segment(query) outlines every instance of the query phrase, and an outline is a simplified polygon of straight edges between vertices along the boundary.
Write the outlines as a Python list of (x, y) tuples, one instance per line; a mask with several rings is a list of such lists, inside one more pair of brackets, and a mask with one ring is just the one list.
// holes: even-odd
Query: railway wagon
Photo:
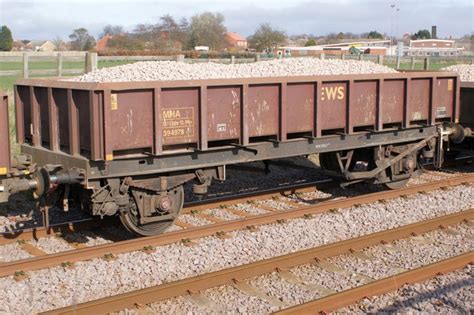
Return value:
[(474, 131), (474, 82), (461, 82), (461, 106), (460, 123), (464, 126)]
[[(18, 80), (14, 90), (17, 141), (21, 146), (21, 154), (10, 160), (7, 136), (1, 139), (0, 158), (2, 173), (0, 195), (6, 200), (10, 194), (32, 189), (45, 213), (51, 205), (57, 204), (66, 210), (72, 200), (94, 215), (102, 217), (118, 215), (128, 229), (141, 235), (159, 234), (173, 222), (183, 205), (183, 185), (192, 180), (194, 193), (204, 195), (213, 180), (225, 180), (226, 165), (319, 153), (322, 167), (344, 178), (349, 184), (367, 180), (393, 188), (403, 186), (418, 169), (421, 160), (441, 165), (443, 157), (443, 143), (451, 138), (456, 139), (463, 130), (458, 126), (460, 110), (460, 83), (457, 74), (442, 72), (403, 72), (386, 74), (280, 77), (183, 81), (162, 81), (107, 83), (90, 83), (43, 79)], [(6, 104), (3, 104), (0, 119), (3, 136), (7, 120)]]
[(474, 128), (474, 82), (461, 82), (460, 105), (460, 118), (459, 123), (464, 129), (465, 139), (459, 138), (464, 141), (459, 141), (452, 146), (452, 150), (450, 153), (450, 158), (459, 159), (466, 159), (471, 160), (474, 155), (474, 138), (473, 134)]

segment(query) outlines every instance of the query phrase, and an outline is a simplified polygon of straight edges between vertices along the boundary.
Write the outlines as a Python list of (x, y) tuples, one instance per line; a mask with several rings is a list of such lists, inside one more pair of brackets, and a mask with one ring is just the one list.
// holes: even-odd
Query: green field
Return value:
[[(29, 70), (51, 70), (57, 68), (57, 64), (55, 60), (49, 61), (30, 61), (29, 66)], [(0, 90), (8, 91), (13, 89), (13, 85), (15, 81), (21, 77), (21, 75), (16, 76), (0, 76)], [(23, 63), (19, 61), (17, 62), (0, 62), (0, 71), (17, 70), (22, 70)], [(81, 61), (63, 61), (63, 69), (85, 69), (85, 62)], [(101, 68), (111, 67), (125, 64), (132, 63), (129, 61), (98, 61), (98, 67)], [(30, 75), (31, 78), (38, 77), (48, 77), (43, 75)]]

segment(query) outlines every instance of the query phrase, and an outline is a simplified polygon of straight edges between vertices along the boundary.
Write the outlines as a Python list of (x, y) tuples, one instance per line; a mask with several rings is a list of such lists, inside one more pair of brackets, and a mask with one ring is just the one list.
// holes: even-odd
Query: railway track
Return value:
[(158, 246), (181, 242), (191, 244), (193, 240), (209, 236), (226, 237), (227, 233), (242, 229), (258, 229), (258, 226), (277, 222), (282, 223), (289, 219), (309, 217), (316, 214), (342, 208), (388, 200), (402, 196), (406, 196), (450, 186), (465, 184), (470, 184), (474, 182), (474, 175), (466, 175), (392, 191), (385, 191), (339, 200), (326, 201), (315, 205), (296, 206), (288, 210), (274, 210), (261, 215), (249, 215), (236, 220), (222, 221), (217, 220), (211, 224), (201, 226), (185, 228), (181, 230), (167, 233), (154, 237), (147, 237), (131, 239), (123, 241), (51, 254), (29, 251), (35, 253), (34, 257), (0, 264), (0, 276), (5, 276), (17, 273), (46, 268), (63, 264), (72, 264), (76, 262), (134, 251), (141, 250), (151, 250)]
[[(256, 201), (290, 195), (300, 193), (311, 192), (318, 188), (327, 187), (336, 183), (331, 178), (325, 180), (306, 182), (301, 184), (285, 185), (270, 189), (251, 191), (230, 196), (205, 198), (205, 200), (192, 201), (185, 204), (181, 214), (188, 214), (192, 211), (200, 211), (211, 208), (233, 205), (250, 201)], [(48, 229), (43, 226), (31, 228), (13, 230), (6, 232), (0, 233), (0, 246), (15, 242), (19, 239), (24, 241), (31, 240), (36, 240), (40, 238), (56, 234), (63, 234), (98, 228), (104, 226), (119, 222), (115, 217), (106, 217), (101, 220), (91, 217), (69, 222), (51, 224)]]
[[(240, 203), (250, 202), (302, 193), (312, 192), (316, 189), (327, 188), (338, 185), (333, 179), (325, 179), (316, 181), (306, 182), (299, 184), (283, 185), (273, 188), (261, 190), (251, 190), (237, 194), (220, 196), (217, 194), (203, 200), (196, 200), (185, 203), (181, 214), (188, 214), (197, 211), (201, 211), (212, 208), (230, 206)], [(48, 228), (42, 226), (20, 229), (12, 229), (6, 232), (0, 232), (0, 246), (16, 242), (18, 240), (26, 241), (33, 240), (53, 235), (60, 235), (87, 230), (91, 230), (114, 224), (119, 224), (117, 218), (113, 217), (106, 217), (102, 220), (92, 217), (72, 221), (56, 223), (51, 224)], [(465, 161), (456, 161), (449, 164), (452, 167), (466, 165)], [(283, 166), (296, 167), (293, 164), (287, 163)], [(181, 227), (189, 227), (189, 225), (181, 222)], [(296, 165), (297, 167), (302, 168), (309, 169), (309, 167)]]
[[(465, 211), (363, 236), (294, 253), (202, 275), (110, 297), (67, 307), (51, 311), (45, 314), (100, 314), (138, 307), (143, 308), (148, 304), (166, 300), (177, 297), (191, 296), (193, 301), (206, 305), (212, 304), (206, 297), (199, 294), (205, 290), (222, 286), (232, 286), (248, 294), (270, 301), (279, 308), (283, 308), (283, 303), (256, 288), (252, 288), (246, 280), (275, 272), (285, 280), (295, 285), (301, 285), (324, 292), (320, 287), (311, 286), (288, 271), (295, 267), (310, 263), (328, 268), (338, 269), (326, 261), (332, 257), (347, 254), (362, 258), (365, 254), (361, 251), (374, 246), (382, 246), (403, 239), (422, 235), (431, 231), (442, 230), (448, 230), (448, 226), (455, 226), (474, 219), (474, 208)], [(379, 294), (397, 289), (406, 283), (418, 282), (435, 276), (441, 272), (447, 272), (456, 270), (474, 262), (474, 254), (471, 250), (457, 256), (415, 269), (406, 271), (381, 280), (369, 279), (367, 284), (345, 291), (328, 295), (327, 288), (325, 296), (319, 299), (281, 311), (282, 314), (302, 314), (324, 312), (335, 310), (355, 302), (367, 295)]]

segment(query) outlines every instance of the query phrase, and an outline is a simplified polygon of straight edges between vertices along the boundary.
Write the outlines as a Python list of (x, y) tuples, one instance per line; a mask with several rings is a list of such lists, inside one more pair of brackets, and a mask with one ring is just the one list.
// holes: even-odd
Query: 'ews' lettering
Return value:
[(344, 86), (334, 86), (330, 87), (323, 87), (322, 90), (321, 98), (323, 101), (327, 99), (328, 100), (333, 100), (337, 99), (340, 100), (344, 99), (345, 95), (345, 90)]

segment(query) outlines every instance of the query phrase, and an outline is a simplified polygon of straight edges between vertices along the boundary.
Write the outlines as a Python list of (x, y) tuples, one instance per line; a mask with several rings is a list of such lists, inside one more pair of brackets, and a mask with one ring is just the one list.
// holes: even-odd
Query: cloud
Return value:
[(299, 34), (303, 33), (324, 34), (340, 31), (358, 33), (376, 30), (390, 34), (391, 30), (395, 33), (396, 25), (395, 11), (390, 8), (390, 3), (395, 3), (400, 10), (398, 14), (398, 33), (415, 32), (420, 29), (428, 29), (433, 25), (438, 25), (438, 33), (439, 37), (460, 36), (471, 32), (474, 28), (474, 9), (471, 0), (452, 1), (446, 0), (419, 1), (403, 0), (382, 1), (372, 0), (327, 0), (309, 1), (299, 0), (283, 2), (268, 0), (187, 1), (183, 0), (165, 1), (141, 0), (136, 1), (116, 0), (72, 0), (68, 1), (46, 0), (0, 0), (0, 24), (6, 24), (11, 28), (15, 39), (49, 39), (59, 36), (65, 39), (75, 28), (84, 27), (97, 37), (105, 24), (119, 24), (132, 31), (135, 24), (143, 23), (156, 23), (159, 17), (168, 13), (176, 17), (190, 16), (205, 11), (221, 12), (225, 15), (227, 28), (247, 36), (253, 33), (260, 23), (267, 22), (289, 34)]

